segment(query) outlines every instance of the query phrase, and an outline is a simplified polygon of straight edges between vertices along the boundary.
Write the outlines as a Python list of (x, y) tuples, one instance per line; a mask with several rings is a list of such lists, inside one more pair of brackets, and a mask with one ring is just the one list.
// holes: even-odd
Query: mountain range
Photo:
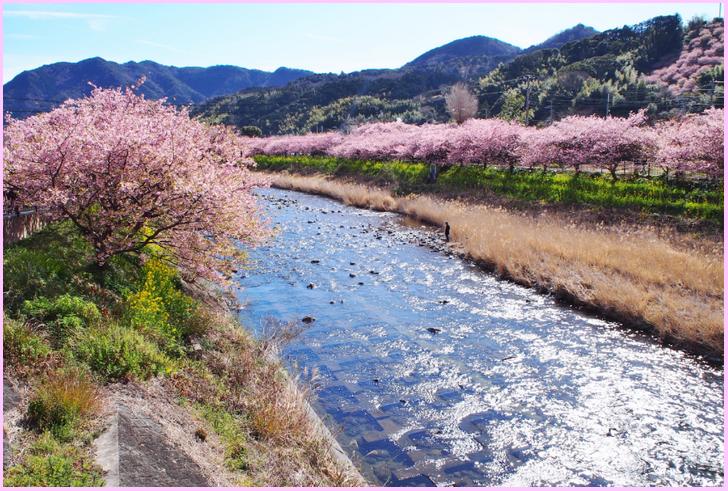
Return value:
[(178, 67), (161, 65), (152, 61), (130, 62), (121, 64), (95, 57), (74, 63), (63, 62), (46, 65), (33, 70), (24, 71), (3, 86), (4, 111), (9, 111), (19, 117), (52, 108), (67, 98), (76, 98), (89, 93), (91, 89), (90, 82), (99, 87), (117, 87), (133, 85), (142, 75), (147, 79), (139, 90), (147, 97), (155, 99), (166, 97), (174, 104), (199, 103), (209, 98), (233, 93), (251, 87), (279, 87), (299, 78), (313, 74), (309, 71), (282, 67), (272, 72), (225, 65), (206, 67)]
[[(581, 23), (525, 49), (482, 35), (461, 38), (428, 51), (397, 69), (373, 69), (338, 74), (283, 68), (270, 72), (231, 66), (214, 66), (209, 68), (164, 66), (150, 61), (119, 63), (94, 58), (75, 63), (58, 63), (23, 72), (4, 86), (4, 107), (19, 117), (50, 109), (67, 97), (78, 97), (91, 91), (88, 82), (104, 87), (130, 85), (143, 75), (147, 79), (139, 91), (152, 98), (167, 97), (174, 104), (192, 104), (192, 114), (209, 122), (233, 125), (248, 134), (276, 134), (341, 129), (367, 121), (396, 119), (415, 124), (448, 120), (443, 94), (456, 82), (465, 82), (479, 98), (481, 118), (494, 116), (540, 124), (571, 114), (607, 113), (621, 115), (646, 107), (654, 115), (669, 115), (671, 111), (697, 111), (718, 103), (722, 108), (723, 50), (723, 19), (694, 19), (684, 25), (678, 15), (657, 17), (639, 24), (600, 32)], [(679, 74), (681, 88), (678, 92), (669, 86)]]

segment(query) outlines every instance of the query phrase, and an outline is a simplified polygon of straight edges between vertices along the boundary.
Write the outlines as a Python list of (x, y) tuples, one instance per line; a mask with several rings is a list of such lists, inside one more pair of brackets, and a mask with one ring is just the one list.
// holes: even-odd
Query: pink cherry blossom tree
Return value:
[(54, 220), (70, 219), (94, 247), (97, 267), (104, 269), (112, 256), (124, 253), (141, 253), (146, 246), (154, 244), (162, 248), (168, 260), (178, 265), (187, 278), (222, 279), (243, 257), (239, 245), (256, 243), (268, 233), (250, 189), (261, 184), (248, 172), (252, 164), (238, 136), (225, 127), (207, 125), (191, 119), (185, 109), (177, 109), (161, 101), (150, 101), (130, 90), (95, 88), (88, 97), (66, 102), (55, 110), (20, 120), (8, 118), (4, 138), (4, 187), (15, 191), (20, 205), (41, 207)]
[(585, 167), (597, 168), (609, 173), (616, 181), (619, 167), (624, 164), (639, 165), (658, 163), (668, 172), (698, 172), (721, 178), (723, 174), (723, 139), (722, 110), (712, 108), (701, 115), (688, 116), (659, 125), (657, 131), (648, 125), (643, 111), (625, 117), (570, 116), (544, 128), (526, 127), (521, 124), (494, 119), (471, 119), (461, 124), (427, 124), (419, 126), (397, 122), (364, 124), (347, 134), (331, 133), (282, 136), (250, 140), (255, 153), (278, 155), (313, 155), (320, 154), (349, 159), (398, 160), (421, 162), (437, 165), (477, 165), (503, 167), (513, 171), (516, 167), (531, 168), (571, 168), (577, 174)]
[(656, 160), (659, 166), (664, 170), (666, 175), (670, 172), (686, 173), (684, 172), (702, 173), (714, 179), (722, 179), (724, 175), (724, 109), (711, 108), (700, 114), (692, 114), (675, 121), (666, 122), (656, 128), (657, 151)]

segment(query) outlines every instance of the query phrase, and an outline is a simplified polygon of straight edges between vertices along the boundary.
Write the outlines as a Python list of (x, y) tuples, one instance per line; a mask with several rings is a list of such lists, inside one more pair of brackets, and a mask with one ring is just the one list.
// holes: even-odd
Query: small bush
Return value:
[(54, 340), (58, 345), (62, 345), (66, 339), (74, 334), (78, 330), (99, 321), (101, 317), (98, 309), (95, 304), (80, 297), (68, 294), (64, 294), (51, 300), (44, 297), (25, 301), (22, 306), (21, 313), (35, 319), (47, 322)]
[(55, 372), (37, 388), (29, 403), (27, 418), (30, 425), (40, 431), (47, 431), (60, 440), (65, 440), (72, 436), (74, 428), (80, 417), (84, 417), (94, 414), (98, 408), (97, 391), (88, 374), (76, 369), (66, 369)]
[(6, 363), (24, 366), (35, 364), (44, 359), (50, 354), (51, 349), (47, 342), (41, 337), (33, 333), (29, 326), (21, 322), (4, 317), (3, 322), (3, 356)]
[(102, 472), (85, 452), (69, 444), (61, 444), (54, 439), (51, 433), (47, 432), (42, 434), (30, 448), (27, 454), (19, 464), (10, 467), (5, 471), (3, 485), (11, 487), (64, 487), (103, 486)]
[(113, 324), (105, 327), (96, 327), (83, 332), (74, 341), (71, 349), (74, 357), (78, 360), (86, 364), (95, 372), (109, 380), (131, 379), (132, 378), (147, 379), (151, 376), (171, 371), (171, 361), (159, 351), (156, 345), (146, 339), (139, 333), (131, 329)]

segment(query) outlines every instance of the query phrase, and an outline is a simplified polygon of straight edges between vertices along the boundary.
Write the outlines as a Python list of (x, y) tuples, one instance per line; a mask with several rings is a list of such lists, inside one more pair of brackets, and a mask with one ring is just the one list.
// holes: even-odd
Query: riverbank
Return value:
[(269, 174), (275, 187), (325, 195), (354, 206), (398, 213), (438, 226), (450, 223), (452, 240), (460, 244), (466, 254), (487, 268), (512, 281), (550, 293), (563, 300), (630, 326), (657, 333), (665, 341), (706, 357), (716, 363), (722, 363), (723, 345), (723, 262), (720, 254), (691, 246), (690, 241), (666, 240), (648, 229), (624, 229), (591, 227), (562, 221), (552, 216), (538, 217), (494, 207), (414, 195), (399, 197), (386, 188), (371, 187), (320, 176), (304, 176), (288, 174)]
[(4, 377), (6, 397), (12, 392), (12, 403), (6, 408), (4, 426), (10, 451), (5, 463), (4, 486), (97, 486), (101, 485), (228, 486), (345, 486), (365, 484), (354, 467), (336, 451), (337, 445), (311, 411), (304, 395), (287, 373), (276, 355), (281, 341), (296, 333), (297, 325), (275, 326), (264, 340), (254, 340), (230, 314), (228, 300), (199, 285), (186, 284), (155, 250), (148, 250), (144, 261), (132, 256), (119, 257), (100, 275), (91, 269), (92, 250), (68, 223), (53, 224), (4, 250)]
[(430, 166), (423, 163), (356, 160), (321, 156), (279, 156), (257, 155), (255, 159), (259, 169), (265, 171), (287, 171), (301, 175), (322, 174), (370, 185), (386, 187), (398, 196), (412, 193), (427, 194), (447, 199), (452, 198), (472, 203), (506, 207), (530, 214), (548, 213), (573, 222), (586, 223), (598, 222), (607, 225), (641, 227), (651, 226), (667, 235), (678, 233), (697, 234), (712, 241), (722, 241), (723, 217), (723, 191), (721, 185), (704, 181), (676, 180), (667, 181), (658, 177), (651, 178), (623, 176), (614, 183), (608, 175), (584, 172), (577, 176), (572, 173), (565, 172), (518, 169), (512, 172), (499, 168), (476, 166), (442, 166), (434, 183), (429, 181)]

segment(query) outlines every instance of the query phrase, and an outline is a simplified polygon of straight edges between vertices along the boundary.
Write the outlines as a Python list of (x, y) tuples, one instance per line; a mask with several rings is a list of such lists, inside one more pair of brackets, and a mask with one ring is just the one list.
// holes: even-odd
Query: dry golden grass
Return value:
[(465, 205), (456, 201), (444, 201), (422, 196), (395, 197), (385, 190), (327, 179), (321, 176), (300, 176), (285, 174), (270, 175), (273, 186), (329, 196), (354, 206), (400, 213), (437, 226), (450, 222), (452, 239), (460, 243), (467, 254), (508, 278), (525, 285), (539, 287), (616, 319), (632, 324), (647, 324), (663, 337), (711, 355), (723, 354), (723, 256), (688, 248), (681, 249), (648, 230), (640, 232), (590, 229), (551, 218), (531, 218), (501, 209), (478, 205)]

